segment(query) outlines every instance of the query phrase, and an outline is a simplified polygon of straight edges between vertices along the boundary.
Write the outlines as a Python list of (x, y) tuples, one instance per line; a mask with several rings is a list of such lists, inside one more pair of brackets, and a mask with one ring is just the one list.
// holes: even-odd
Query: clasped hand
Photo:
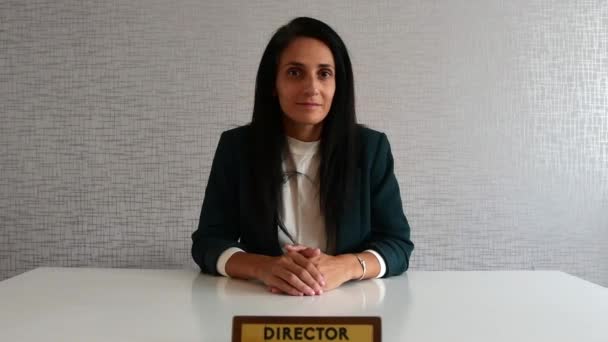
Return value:
[(286, 253), (281, 256), (275, 257), (262, 269), (260, 278), (267, 286), (271, 292), (297, 296), (308, 295), (319, 295), (326, 291), (336, 288), (348, 280), (352, 279), (351, 266), (356, 259), (351, 255), (343, 255), (333, 256), (323, 253), (317, 248), (312, 248), (300, 245), (285, 245)]

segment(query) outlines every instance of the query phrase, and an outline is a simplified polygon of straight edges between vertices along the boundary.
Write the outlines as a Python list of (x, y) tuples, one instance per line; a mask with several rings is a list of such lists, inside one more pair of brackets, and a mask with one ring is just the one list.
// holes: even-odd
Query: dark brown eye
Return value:
[(321, 77), (322, 78), (324, 79), (329, 78), (333, 76), (333, 73), (329, 70), (323, 70), (319, 73)]
[(297, 69), (288, 69), (287, 74), (288, 76), (293, 77), (298, 77), (300, 75), (300, 71)]

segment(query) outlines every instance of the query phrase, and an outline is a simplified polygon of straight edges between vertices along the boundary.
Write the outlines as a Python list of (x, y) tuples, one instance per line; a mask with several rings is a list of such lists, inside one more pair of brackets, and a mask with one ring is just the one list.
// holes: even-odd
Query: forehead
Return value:
[(279, 62), (280, 65), (285, 65), (291, 63), (297, 63), (309, 66), (315, 66), (321, 64), (328, 64), (332, 66), (334, 65), (334, 60), (332, 52), (326, 44), (319, 40), (307, 37), (298, 37), (289, 44), (281, 54)]

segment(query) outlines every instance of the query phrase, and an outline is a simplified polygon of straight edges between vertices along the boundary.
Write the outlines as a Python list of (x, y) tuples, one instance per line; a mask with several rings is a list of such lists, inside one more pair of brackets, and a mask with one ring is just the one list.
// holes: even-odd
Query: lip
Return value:
[(321, 106), (321, 104), (309, 102), (301, 102), (299, 103), (295, 103), (298, 105), (308, 106), (312, 107), (317, 106)]

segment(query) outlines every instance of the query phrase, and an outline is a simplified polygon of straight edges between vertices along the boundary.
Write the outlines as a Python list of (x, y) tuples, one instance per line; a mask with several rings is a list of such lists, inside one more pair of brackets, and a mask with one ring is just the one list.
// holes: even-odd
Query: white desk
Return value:
[(0, 282), (0, 341), (230, 341), (233, 315), (300, 315), (304, 316), (331, 315), (378, 316), (382, 318), (382, 341), (442, 342), (451, 341), (482, 342), (509, 341), (567, 341), (608, 342), (608, 289), (560, 272), (409, 272), (405, 275), (384, 280), (375, 280), (352, 283), (318, 297), (292, 297), (269, 294), (261, 284), (204, 275), (194, 271), (180, 270), (148, 270), (40, 268)]

